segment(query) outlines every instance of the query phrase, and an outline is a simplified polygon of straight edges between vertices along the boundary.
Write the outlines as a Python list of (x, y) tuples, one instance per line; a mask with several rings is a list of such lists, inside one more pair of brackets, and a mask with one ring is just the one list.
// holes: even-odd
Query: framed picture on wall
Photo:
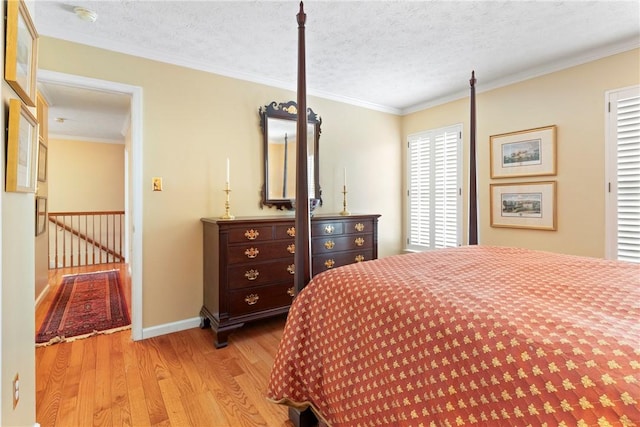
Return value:
[(514, 132), (490, 136), (490, 170), (492, 179), (498, 178), (532, 176), (556, 175), (556, 125)]
[(36, 161), (38, 138), (37, 120), (27, 107), (18, 99), (11, 99), (9, 103), (9, 115), (7, 141), (6, 191), (11, 192), (34, 192), (36, 187), (35, 183), (36, 179)]
[(47, 222), (47, 198), (43, 197), (36, 197), (36, 236), (43, 234), (46, 230)]
[(47, 176), (47, 146), (41, 141), (39, 141), (38, 158), (38, 168), (37, 177), (38, 181), (42, 182), (46, 182)]
[(556, 230), (556, 181), (531, 182), (490, 185), (490, 204), (491, 208), (490, 219), (492, 227), (525, 228), (543, 230)]
[(6, 13), (6, 39), (5, 62), (5, 79), (23, 101), (28, 105), (32, 107), (36, 106), (36, 71), (38, 36), (24, 0), (7, 0)]

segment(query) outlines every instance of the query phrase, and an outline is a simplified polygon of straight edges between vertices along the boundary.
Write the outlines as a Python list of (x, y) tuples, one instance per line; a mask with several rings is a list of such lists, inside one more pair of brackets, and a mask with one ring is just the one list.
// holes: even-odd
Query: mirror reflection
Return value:
[[(267, 181), (267, 193), (268, 199), (294, 199), (296, 192), (296, 165), (297, 129), (296, 122), (289, 120), (274, 118), (268, 118), (268, 165), (269, 175)], [(307, 140), (308, 166), (309, 170), (313, 171), (314, 147), (314, 124), (307, 124)], [(313, 174), (309, 174), (309, 198), (315, 198)]]
[[(285, 104), (278, 104), (274, 102), (260, 109), (261, 125), (263, 129), (265, 164), (265, 179), (262, 204), (268, 206), (275, 206), (279, 209), (292, 209), (295, 203), (296, 187), (296, 158), (297, 136), (297, 108), (295, 102), (291, 101)], [(321, 121), (312, 110), (308, 108), (307, 143), (307, 160), (309, 196), (316, 203), (321, 202), (320, 198), (321, 192), (319, 185), (318, 168), (318, 143)]]

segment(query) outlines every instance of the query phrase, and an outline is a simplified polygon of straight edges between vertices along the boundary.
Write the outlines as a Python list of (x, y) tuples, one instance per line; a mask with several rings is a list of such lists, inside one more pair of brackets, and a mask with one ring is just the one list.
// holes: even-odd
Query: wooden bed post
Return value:
[[(306, 85), (305, 46), (305, 27), (306, 15), (303, 9), (303, 3), (301, 0), (299, 13), (297, 14), (298, 30), (298, 62), (297, 111), (296, 182), (295, 221), (295, 244), (294, 263), (295, 267), (294, 284), (296, 295), (309, 283), (311, 277), (310, 256), (311, 250), (310, 243), (310, 213), (308, 187), (307, 148), (307, 122)], [(302, 411), (289, 407), (289, 420), (297, 427), (309, 427), (317, 425), (317, 420), (310, 408)]]
[(300, 10), (297, 15), (298, 29), (298, 55), (297, 118), (297, 142), (296, 151), (297, 157), (296, 172), (295, 229), (295, 246), (294, 263), (295, 267), (294, 284), (296, 294), (304, 288), (311, 278), (310, 257), (310, 215), (308, 185), (307, 152), (307, 123), (306, 86), (305, 45), (305, 25), (306, 15), (303, 9), (303, 2), (300, 1)]
[(472, 71), (470, 82), (470, 161), (469, 202), (469, 222), (468, 241), (469, 245), (477, 245), (478, 241), (477, 232), (477, 194), (476, 171), (476, 125), (475, 86), (476, 80), (474, 71)]

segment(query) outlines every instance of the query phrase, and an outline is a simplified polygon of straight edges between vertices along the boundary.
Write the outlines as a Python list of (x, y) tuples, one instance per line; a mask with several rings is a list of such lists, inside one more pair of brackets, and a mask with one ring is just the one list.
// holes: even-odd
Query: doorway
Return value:
[(38, 73), (38, 83), (64, 88), (89, 90), (94, 94), (122, 95), (130, 98), (129, 125), (130, 143), (125, 147), (124, 166), (125, 175), (124, 179), (125, 243), (124, 253), (129, 265), (131, 281), (131, 336), (134, 341), (143, 339), (142, 326), (142, 87), (50, 71), (40, 69)]

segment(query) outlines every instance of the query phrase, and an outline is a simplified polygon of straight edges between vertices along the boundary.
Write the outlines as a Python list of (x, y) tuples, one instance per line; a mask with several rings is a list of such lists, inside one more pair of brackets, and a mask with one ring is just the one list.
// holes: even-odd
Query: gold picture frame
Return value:
[(556, 202), (556, 181), (547, 181), (545, 182), (530, 182), (499, 184), (490, 184), (490, 221), (492, 227), (523, 228), (555, 231), (557, 227)]
[(9, 105), (9, 114), (7, 140), (6, 192), (35, 192), (36, 182), (36, 169), (38, 138), (38, 134), (37, 119), (30, 111), (20, 99), (11, 99)]
[(492, 179), (512, 177), (539, 176), (556, 175), (556, 137), (557, 129), (555, 125), (490, 136), (490, 175)]
[(36, 79), (38, 35), (25, 3), (23, 0), (8, 0), (6, 8), (6, 36), (5, 71), (5, 79), (24, 103), (32, 107), (36, 107)]
[(42, 182), (46, 182), (47, 178), (47, 165), (48, 149), (46, 145), (40, 139), (39, 143), (38, 154), (38, 162), (37, 177), (38, 181)]
[(46, 231), (47, 223), (47, 218), (48, 214), (47, 207), (47, 198), (38, 196), (36, 199), (36, 237), (42, 234)]

